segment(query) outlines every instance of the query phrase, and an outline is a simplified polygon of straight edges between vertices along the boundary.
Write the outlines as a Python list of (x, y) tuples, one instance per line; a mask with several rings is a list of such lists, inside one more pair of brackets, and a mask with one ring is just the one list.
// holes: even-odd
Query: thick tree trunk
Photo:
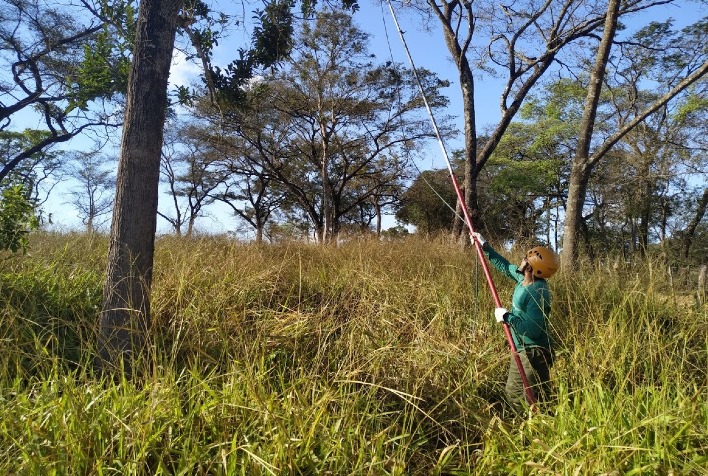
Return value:
[[(463, 103), (465, 154), (465, 163), (463, 185), (464, 199), (469, 211), (473, 226), (478, 227), (479, 207), (477, 199), (477, 145), (474, 95), (474, 80), (469, 63), (465, 57), (460, 59), (458, 67), (462, 93)], [(463, 224), (462, 232), (466, 235), (468, 231)], [(465, 242), (468, 242), (465, 235)]]
[[(578, 234), (582, 217), (582, 205), (586, 197), (587, 185), (593, 168), (621, 139), (649, 116), (667, 103), (685, 89), (708, 73), (708, 61), (706, 61), (669, 91), (641, 112), (598, 147), (592, 156), (584, 160), (577, 153), (573, 163), (573, 171), (577, 167), (582, 171), (582, 175), (576, 175), (572, 171), (569, 185), (568, 198), (569, 205), (566, 210), (566, 221), (564, 227), (562, 256), (561, 257), (562, 266), (573, 266), (576, 257)], [(580, 204), (580, 210), (571, 207), (570, 202), (576, 205)], [(579, 182), (585, 181), (584, 185)], [(585, 144), (589, 147), (589, 143)]]
[(119, 165), (117, 176), (115, 204), (108, 255), (107, 275), (104, 286), (102, 311), (99, 322), (99, 369), (106, 370), (109, 366), (119, 370), (122, 365), (130, 376), (133, 369), (132, 365), (144, 343), (150, 320), (150, 295), (156, 226), (161, 147), (167, 106), (167, 85), (175, 36), (177, 18), (183, 0), (142, 0), (140, 4), (133, 64), (131, 68)]

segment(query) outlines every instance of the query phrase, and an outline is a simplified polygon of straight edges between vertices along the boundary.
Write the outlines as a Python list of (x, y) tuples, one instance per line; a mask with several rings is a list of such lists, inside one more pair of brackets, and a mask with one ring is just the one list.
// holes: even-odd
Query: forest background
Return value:
[[(159, 231), (190, 235), (193, 231), (259, 237), (265, 232), (270, 239), (289, 236), (312, 238), (319, 220), (316, 182), (309, 185), (311, 198), (297, 199), (275, 188), (254, 193), (254, 170), (247, 173), (197, 134), (197, 127), (213, 127), (197, 109), (185, 107), (185, 93), (204, 89), (199, 54), (186, 42), (175, 51), (171, 77), (174, 105), (163, 155)], [(574, 148), (571, 129), (579, 123), (582, 104), (582, 77), (591, 60), (590, 55), (572, 68), (568, 62), (557, 61), (577, 79), (575, 87), (565, 79), (561, 68), (534, 92), (482, 176), (480, 227), (499, 222), (502, 227), (490, 227), (489, 233), (503, 241), (543, 241), (559, 249), (569, 171), (566, 153)], [(687, 142), (666, 135), (680, 127), (695, 151), (700, 151), (703, 117), (694, 106), (701, 93), (696, 90), (684, 100), (677, 99), (669, 109), (673, 122), (657, 119), (652, 137), (636, 138), (622, 146), (651, 159), (628, 161), (619, 156), (593, 174), (593, 187), (583, 207), (586, 243), (592, 234), (604, 245), (640, 250), (671, 235), (686, 240), (702, 230), (687, 232), (694, 221), (701, 225), (700, 211), (705, 189), (705, 153), (681, 153), (647, 143), (652, 142), (674, 143)], [(403, 146), (392, 143), (383, 157), (396, 155), (397, 164), (388, 163), (390, 177), (380, 179), (378, 198), (360, 197), (375, 188), (349, 192), (350, 210), (337, 218), (349, 231), (393, 227), (395, 218), (410, 228), (394, 227), (391, 232), (419, 231), (428, 234), (451, 228), (455, 198), (446, 176), (444, 157), (428, 129), (405, 139), (406, 121), (425, 121), (426, 112), (420, 108), (404, 112), (386, 134), (398, 134)], [(88, 127), (92, 134), (77, 134), (64, 143), (55, 143), (43, 151), (47, 158), (33, 157), (44, 169), (32, 178), (33, 201), (40, 206), (44, 228), (61, 230), (85, 228), (106, 231), (112, 208), (114, 169), (118, 153), (119, 122), (108, 128), (99, 120), (99, 127)], [(444, 130), (447, 152), (461, 161), (466, 140), (458, 72), (434, 23), (402, 8), (403, 28), (417, 67), (433, 72), (448, 85), (436, 91), (441, 102), (433, 105)], [(370, 67), (395, 62), (402, 73), (408, 69), (406, 56), (386, 4), (362, 4), (353, 21), (375, 34), (363, 44), (376, 55)], [(224, 68), (247, 39), (256, 18), (250, 18), (245, 8), (204, 28), (213, 36), (209, 61), (214, 66)], [(479, 68), (475, 94), (477, 128), (482, 131), (475, 140), (483, 143), (500, 119), (499, 97), (504, 83), (490, 68)], [(694, 1), (682, 5), (662, 2), (651, 10), (651, 21), (672, 19), (671, 27), (677, 32), (699, 17), (704, 5)], [(636, 67), (645, 69), (633, 79), (649, 99), (662, 66), (647, 67), (647, 59), (635, 58)], [(17, 133), (29, 126), (40, 134), (43, 116), (23, 109), (2, 130)], [(627, 16), (626, 28), (618, 34), (618, 44), (631, 45), (635, 34), (649, 23), (644, 11)], [(108, 117), (120, 108), (120, 94), (111, 93), (112, 105), (102, 113)], [(693, 100), (692, 123), (675, 123)], [(23, 148), (9, 139), (5, 163), (14, 158), (14, 148)], [(259, 194), (263, 217), (256, 217), (254, 203)], [(630, 75), (618, 61), (614, 75)], [(351, 188), (352, 179), (343, 176), (334, 178)], [(621, 118), (621, 111), (606, 110), (607, 117)], [(94, 113), (98, 105), (86, 103)], [(605, 107), (611, 102), (607, 89)], [(455, 166), (462, 177), (460, 161)], [(612, 182), (612, 190), (601, 185)], [(671, 37), (665, 30), (663, 42)], [(559, 122), (569, 125), (564, 131)]]

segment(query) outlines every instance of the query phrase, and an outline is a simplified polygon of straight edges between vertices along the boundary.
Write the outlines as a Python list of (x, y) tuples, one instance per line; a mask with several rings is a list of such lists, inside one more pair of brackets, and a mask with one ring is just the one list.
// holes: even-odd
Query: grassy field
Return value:
[[(295, 244), (256, 246), (213, 237), (188, 241), (162, 237), (157, 243), (153, 297), (153, 327), (144, 375), (139, 381), (102, 381), (91, 375), (95, 322), (100, 305), (107, 239), (77, 235), (36, 235), (26, 256), (3, 256), (0, 277), (0, 474), (35, 475), (316, 475), (552, 474), (567, 475), (708, 475), (708, 312), (696, 303), (690, 287), (682, 288), (656, 263), (610, 270), (586, 266), (572, 274), (559, 274), (550, 281), (555, 302), (551, 321), (560, 348), (552, 374), (557, 397), (544, 411), (514, 420), (501, 401), (509, 353), (502, 329), (493, 321), (491, 297), (474, 254), (443, 243), (411, 240), (382, 243), (362, 240), (334, 248)], [(512, 285), (494, 273), (502, 302), (508, 303)]]

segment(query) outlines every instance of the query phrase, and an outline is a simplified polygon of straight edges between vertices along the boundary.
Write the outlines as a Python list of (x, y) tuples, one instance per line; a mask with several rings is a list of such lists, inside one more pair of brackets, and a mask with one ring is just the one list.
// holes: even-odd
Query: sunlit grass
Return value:
[[(508, 356), (504, 335), (491, 318), (492, 302), (474, 254), (445, 243), (414, 240), (386, 243), (359, 241), (332, 248), (295, 244), (260, 246), (218, 238), (158, 239), (152, 300), (153, 331), (141, 381), (107, 382), (92, 376), (93, 331), (99, 306), (107, 241), (101, 237), (43, 235), (35, 237), (29, 255), (4, 258), (0, 280), (0, 472), (4, 474), (422, 474), (704, 474), (708, 461), (708, 320), (705, 307), (697, 307), (687, 291), (666, 286), (660, 267), (651, 265), (615, 270), (583, 268), (583, 273), (557, 275), (551, 282), (554, 295), (553, 330), (560, 347), (553, 375), (557, 396), (552, 404), (527, 418), (510, 418), (501, 403)], [(494, 273), (502, 300), (509, 301), (511, 286)]]

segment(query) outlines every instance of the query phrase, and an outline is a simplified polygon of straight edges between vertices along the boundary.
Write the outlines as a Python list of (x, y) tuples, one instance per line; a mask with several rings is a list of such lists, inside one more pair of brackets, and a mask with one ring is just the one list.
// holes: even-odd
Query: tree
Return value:
[(182, 232), (182, 228), (188, 219), (187, 214), (179, 200), (178, 187), (178, 179), (179, 171), (177, 167), (176, 160), (178, 153), (179, 144), (178, 135), (170, 128), (166, 128), (166, 135), (161, 154), (161, 181), (167, 184), (169, 194), (172, 200), (172, 207), (174, 211), (174, 215), (158, 211), (158, 215), (165, 219), (172, 227), (177, 236), (181, 236)]
[(225, 159), (227, 172), (224, 191), (215, 198), (224, 203), (231, 209), (235, 216), (239, 217), (251, 226), (255, 232), (255, 242), (261, 243), (267, 231), (267, 226), (271, 218), (281, 207), (284, 200), (285, 191), (268, 171), (262, 167), (261, 163), (257, 158), (250, 156), (249, 147), (235, 149), (235, 155), (227, 155)]
[(662, 70), (670, 71), (673, 76), (667, 78), (665, 91), (650, 104), (622, 121), (621, 127), (591, 150), (596, 113), (612, 43), (615, 37), (616, 23), (620, 8), (618, 0), (612, 0), (609, 5), (605, 29), (592, 72), (581, 124), (577, 149), (572, 164), (563, 237), (562, 261), (565, 266), (573, 266), (577, 257), (577, 243), (583, 218), (583, 209), (589, 180), (595, 166), (622, 139), (649, 116), (661, 108), (708, 72), (708, 62), (704, 46), (706, 30), (704, 20), (696, 27), (686, 28), (684, 37), (676, 38), (674, 32), (664, 32), (659, 36), (650, 35), (643, 39), (652, 41), (642, 44), (656, 57), (657, 39), (676, 45), (688, 45), (687, 51), (667, 46), (661, 49), (665, 54), (660, 60)]
[[(489, 160), (529, 93), (549, 71), (560, 73), (584, 56), (583, 52), (605, 20), (606, 3), (602, 1), (564, 0), (560, 2), (516, 2), (510, 5), (501, 5), (495, 2), (449, 1), (428, 0), (424, 2), (406, 2), (427, 18), (431, 16), (437, 19), (450, 54), (458, 70), (463, 105), (465, 168), (463, 185), (466, 203), (474, 222), (479, 218), (477, 179), (485, 164)], [(501, 85), (500, 104), (501, 119), (485, 134), (488, 138), (483, 144), (479, 140), (474, 96), (476, 79), (482, 75), (490, 75)], [(621, 4), (619, 15), (629, 15), (667, 1), (630, 0)], [(560, 62), (563, 68), (555, 68)]]
[(178, 236), (182, 236), (182, 225), (186, 224), (187, 228), (185, 236), (189, 238), (193, 234), (196, 220), (205, 213), (205, 208), (216, 200), (216, 190), (223, 185), (227, 174), (222, 170), (221, 154), (207, 142), (203, 141), (203, 134), (196, 125), (188, 125), (183, 127), (179, 127), (170, 145), (171, 153), (164, 147), (161, 164), (162, 174), (168, 184), (175, 212), (174, 216), (158, 211), (158, 214), (170, 223)]
[(442, 231), (451, 231), (456, 212), (450, 208), (450, 204), (455, 204), (456, 194), (450, 182), (448, 169), (439, 169), (437, 170), (425, 170), (420, 173), (402, 195), (400, 202), (395, 214), (396, 219), (403, 223), (415, 226), (418, 233), (429, 235)]
[(80, 218), (88, 233), (92, 233), (107, 221), (106, 217), (112, 210), (113, 202), (111, 194), (115, 185), (115, 179), (111, 170), (104, 168), (113, 161), (109, 157), (98, 152), (76, 152), (67, 174), (79, 183), (68, 191), (71, 198), (71, 203), (77, 210)]
[(27, 192), (23, 188), (22, 184), (18, 184), (3, 189), (0, 193), (0, 250), (14, 252), (26, 250), (28, 243), (27, 236), (31, 230), (36, 229), (39, 223), (35, 213), (35, 208), (27, 196)]
[(100, 334), (98, 367), (104, 369), (111, 364), (123, 369), (131, 376), (133, 369), (133, 350), (142, 348), (149, 323), (149, 297), (151, 286), (158, 197), (159, 170), (163, 131), (167, 108), (167, 84), (179, 13), (183, 0), (144, 0), (140, 3), (133, 61), (129, 77), (127, 99), (119, 165), (117, 174), (115, 204), (111, 229), (106, 277), (99, 327)]
[[(197, 102), (193, 113), (197, 119), (189, 129), (189, 134), (177, 133), (182, 139), (173, 139), (169, 145), (170, 152), (163, 151), (163, 175), (170, 188), (176, 212), (176, 217), (169, 217), (161, 213), (173, 226), (179, 235), (181, 225), (194, 215), (190, 210), (194, 210), (191, 204), (196, 204), (201, 200), (199, 211), (205, 206), (217, 201), (229, 207), (235, 216), (243, 221), (255, 231), (256, 241), (260, 243), (266, 234), (268, 223), (282, 204), (284, 191), (264, 167), (258, 157), (262, 152), (241, 138), (221, 132), (214, 134), (214, 124), (200, 122), (200, 119), (209, 118), (215, 111), (210, 97)], [(208, 160), (200, 161), (205, 165), (199, 174), (188, 174), (178, 167), (180, 154), (184, 158), (185, 154), (176, 151), (184, 137), (189, 137), (194, 149), (202, 149), (204, 157), (208, 156)], [(178, 196), (184, 196), (188, 191), (194, 195), (194, 200), (189, 198), (188, 208), (182, 213), (178, 200)], [(223, 123), (221, 113), (217, 111), (216, 117), (210, 117), (219, 124)], [(190, 182), (190, 177), (197, 179)], [(195, 161), (187, 160), (190, 164)]]
[(114, 8), (104, 4), (96, 14), (102, 14), (102, 18), (87, 13), (84, 7), (69, 7), (55, 8), (37, 0), (7, 0), (0, 6), (0, 71), (3, 71), (2, 98), (0, 105), (0, 130), (10, 129), (15, 117), (29, 113), (39, 115), (47, 129), (5, 160), (0, 175), (0, 181), (21, 163), (57, 144), (63, 143), (92, 128), (118, 126), (120, 122), (98, 106), (98, 102), (113, 100), (125, 92), (130, 45), (114, 26), (119, 24), (129, 32), (131, 28), (132, 11), (129, 4), (122, 4), (122, 8)]
[(708, 188), (704, 188), (703, 193), (698, 200), (695, 211), (686, 228), (683, 232), (681, 252), (681, 256), (685, 259), (689, 259), (690, 252), (698, 226), (702, 221), (708, 207)]
[[(408, 170), (405, 165), (407, 163), (394, 157), (392, 162), (388, 157), (380, 157), (378, 160), (369, 165), (367, 172), (359, 175), (352, 183), (351, 187), (354, 191), (351, 195), (356, 198), (351, 201), (352, 205), (348, 207), (349, 213), (343, 215), (344, 219), (354, 227), (359, 233), (371, 230), (372, 224), (377, 237), (381, 237), (382, 229), (383, 214), (394, 209), (393, 207), (399, 203), (406, 184), (410, 179)], [(355, 197), (368, 197), (368, 200), (360, 200)]]
[[(693, 211), (703, 189), (693, 192), (693, 182), (700, 186), (707, 165), (701, 143), (704, 138), (706, 103), (700, 99), (700, 92), (694, 87), (690, 95), (666, 105), (632, 130), (597, 165), (589, 180), (581, 227), (585, 255), (594, 260), (599, 257), (597, 251), (623, 253), (628, 260), (633, 253), (642, 254), (654, 243), (665, 244), (693, 218), (680, 213), (682, 209)], [(494, 223), (506, 223), (507, 219), (496, 214), (497, 207), (506, 208), (519, 198), (509, 197), (504, 176), (513, 176), (515, 163), (533, 160), (556, 159), (561, 167), (557, 182), (549, 181), (543, 200), (552, 199), (560, 209), (567, 192), (570, 160), (577, 145), (577, 132), (582, 114), (583, 99), (586, 95), (587, 76), (580, 76), (575, 80), (563, 79), (550, 84), (542, 93), (529, 96), (520, 116), (523, 122), (513, 122), (480, 179), (480, 190), (485, 192), (480, 200), (484, 216)], [(597, 136), (607, 137), (622, 128), (622, 122), (631, 118), (631, 112), (641, 110), (661, 95), (655, 91), (641, 88), (639, 82), (649, 66), (643, 62), (623, 60), (623, 68), (611, 67), (599, 99), (595, 132)], [(501, 157), (512, 158), (511, 167), (505, 166), (500, 177), (495, 174), (495, 163)], [(530, 185), (539, 177), (535, 172), (521, 176)], [(521, 230), (529, 220), (512, 223), (512, 227)], [(487, 183), (500, 189), (490, 194)], [(487, 203), (496, 204), (494, 209), (487, 208)], [(550, 235), (545, 241), (554, 243)], [(545, 185), (534, 192), (539, 194)]]
[[(252, 159), (287, 190), (291, 208), (297, 216), (306, 215), (318, 242), (327, 242), (335, 239), (342, 226), (362, 211), (362, 205), (370, 202), (374, 196), (383, 197), (391, 192), (382, 193), (406, 177), (407, 158), (415, 144), (431, 136), (427, 121), (420, 115), (423, 105), (412, 78), (394, 65), (373, 66), (366, 50), (367, 36), (352, 23), (351, 17), (341, 12), (329, 12), (318, 15), (314, 29), (305, 24), (292, 57), (279, 74), (268, 77), (250, 90), (248, 107), (233, 111), (228, 129), (240, 138), (248, 149), (244, 156)], [(423, 71), (423, 79), (434, 108), (444, 105), (446, 100), (439, 94), (439, 89), (447, 84)]]
[(481, 221), (490, 236), (496, 235), (504, 240), (544, 241), (557, 249), (560, 242), (560, 221), (563, 215), (569, 170), (568, 158), (576, 146), (583, 90), (577, 80), (560, 79), (549, 84), (543, 89), (528, 96), (515, 121), (511, 123), (487, 165), (479, 177)]
[(38, 209), (48, 198), (53, 188), (62, 176), (62, 168), (64, 164), (63, 153), (53, 150), (52, 146), (41, 147), (30, 155), (26, 155), (27, 151), (34, 149), (36, 145), (43, 142), (51, 134), (45, 131), (27, 129), (21, 132), (0, 130), (0, 166), (4, 168), (15, 159), (18, 155), (23, 154), (25, 159), (13, 166), (8, 168), (8, 172), (0, 182), (0, 190), (14, 185), (21, 184), (25, 193), (33, 206)]
[[(564, 161), (561, 152), (563, 148), (561, 135), (550, 141), (546, 131), (540, 130), (549, 123), (543, 122), (539, 124), (519, 123), (511, 124), (495, 152), (478, 178), (480, 194), (479, 204), (484, 218), (484, 229), (488, 236), (503, 240), (510, 240), (527, 244), (534, 244), (543, 235), (549, 244), (555, 244), (555, 239), (551, 239), (550, 221), (557, 222), (563, 194)], [(549, 215), (545, 223), (542, 219), (544, 215)], [(555, 128), (556, 133), (561, 132), (560, 128)]]
[[(167, 108), (167, 82), (180, 11), (184, 2), (180, 0), (143, 0), (140, 4), (136, 28), (135, 45), (128, 83), (125, 116), (116, 186), (116, 195), (110, 239), (101, 315), (99, 319), (99, 355), (96, 364), (99, 369), (122, 368), (130, 375), (133, 370), (133, 361), (143, 346), (150, 319), (150, 295), (157, 211), (157, 202), (163, 130)], [(257, 29), (254, 36), (256, 49), (261, 45), (280, 44), (290, 38), (282, 38), (279, 29)], [(279, 54), (254, 62), (266, 66), (274, 65), (280, 58)], [(214, 86), (233, 91), (232, 82)], [(247, 71), (238, 71), (249, 77), (254, 67), (252, 63)], [(208, 10), (204, 4), (197, 2), (200, 11)], [(214, 80), (215, 72), (209, 71), (209, 78)], [(313, 7), (314, 2), (308, 2), (307, 7)]]

